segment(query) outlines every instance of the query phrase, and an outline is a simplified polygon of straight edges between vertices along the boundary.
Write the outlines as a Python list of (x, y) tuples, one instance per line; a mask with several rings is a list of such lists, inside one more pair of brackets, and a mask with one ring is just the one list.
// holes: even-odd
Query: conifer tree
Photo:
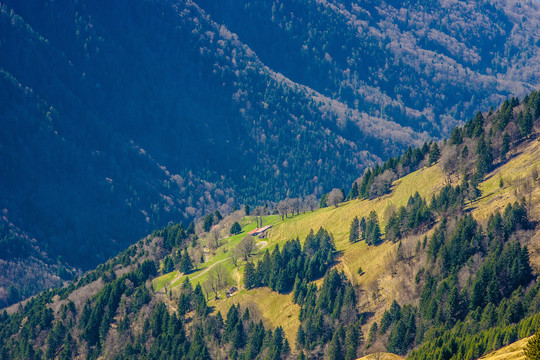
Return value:
[(192, 270), (193, 266), (191, 259), (187, 251), (187, 249), (185, 249), (182, 256), (180, 263), (180, 271), (184, 273), (185, 274), (189, 273)]
[(527, 136), (531, 134), (533, 127), (533, 120), (532, 116), (530, 112), (528, 112), (523, 116), (520, 112), (520, 118), (518, 118), (518, 122), (517, 125), (519, 126), (520, 130), (522, 136)]
[(163, 273), (168, 273), (174, 270), (174, 263), (171, 257), (170, 256), (166, 256), (168, 257), (165, 257), (163, 265)]
[(327, 194), (323, 194), (323, 195), (320, 200), (319, 204), (319, 208), (322, 208), (327, 207), (327, 196), (328, 196)]
[(381, 235), (380, 228), (378, 220), (378, 216), (374, 210), (372, 210), (369, 215), (368, 219), (366, 223), (366, 242), (371, 245), (378, 245), (381, 240)]
[(200, 284), (197, 284), (193, 292), (195, 303), (196, 314), (200, 316), (202, 315), (202, 316), (206, 315), (206, 314), (208, 310), (206, 300)]
[(440, 156), (440, 150), (436, 142), (434, 142), (430, 150), (429, 155), (429, 165), (436, 163)]
[(355, 217), (352, 222), (350, 228), (349, 241), (352, 243), (357, 242), (359, 239), (359, 232), (360, 226), (359, 221), (357, 217)]
[(358, 185), (356, 181), (355, 181), (352, 186), (352, 187), (348, 196), (349, 199), (354, 199), (358, 198), (359, 194)]
[(477, 172), (480, 177), (482, 177), (486, 174), (491, 170), (492, 162), (493, 161), (491, 151), (491, 147), (485, 140), (483, 134), (478, 141), (477, 148), (477, 153), (478, 157), (476, 167), (477, 165)]
[(369, 194), (370, 186), (373, 181), (373, 173), (371, 169), (368, 169), (365, 173), (362, 179), (361, 183), (359, 187), (359, 195), (364, 198), (366, 198)]
[(254, 264), (251, 262), (247, 262), (244, 268), (244, 284), (247, 290), (255, 287), (258, 286), (258, 282), (256, 277), (256, 273)]
[(342, 360), (344, 359), (340, 342), (339, 335), (339, 331), (335, 331), (337, 332), (334, 332), (333, 336), (328, 348), (327, 359), (332, 360)]
[(366, 238), (366, 220), (363, 216), (360, 221), (359, 226), (361, 238), (365, 240)]
[(462, 143), (463, 140), (462, 135), (461, 129), (459, 127), (455, 127), (451, 134), (450, 141), (450, 143), (454, 145), (458, 145)]
[(226, 319), (225, 324), (225, 329), (224, 338), (230, 341), (234, 340), (233, 335), (236, 329), (236, 327), (239, 322), (239, 317), (238, 310), (237, 306), (233, 304), (229, 309)]
[(368, 342), (366, 346), (368, 348), (371, 346), (376, 339), (378, 331), (378, 327), (377, 322), (374, 322), (370, 328), (368, 340)]
[(501, 145), (500, 154), (501, 152), (501, 157), (504, 158), (509, 150), (510, 140), (509, 134), (505, 132), (503, 136)]
[(528, 360), (540, 360), (540, 339), (538, 335), (538, 330), (537, 330), (534, 336), (529, 340), (525, 349), (525, 353)]
[(221, 214), (217, 209), (214, 213), (215, 224), (216, 223), (217, 223), (223, 219), (223, 216)]
[(203, 228), (205, 232), (211, 231), (210, 230), (214, 222), (214, 218), (213, 214), (210, 213), (205, 216), (203, 222)]
[(239, 234), (242, 230), (240, 224), (238, 222), (234, 222), (232, 226), (231, 225), (230, 233), (233, 235)]
[(357, 349), (359, 344), (359, 340), (358, 331), (356, 324), (351, 324), (347, 329), (345, 337), (345, 360), (353, 360), (357, 358)]
[(189, 235), (191, 235), (195, 234), (195, 225), (193, 221), (188, 225), (187, 231), (186, 229), (186, 233)]

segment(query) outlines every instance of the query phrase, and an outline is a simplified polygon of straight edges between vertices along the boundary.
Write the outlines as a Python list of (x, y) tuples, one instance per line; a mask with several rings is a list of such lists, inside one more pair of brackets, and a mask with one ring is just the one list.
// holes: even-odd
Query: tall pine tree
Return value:
[(357, 242), (359, 239), (359, 230), (360, 226), (359, 221), (357, 217), (355, 217), (352, 222), (350, 228), (349, 241), (352, 243)]

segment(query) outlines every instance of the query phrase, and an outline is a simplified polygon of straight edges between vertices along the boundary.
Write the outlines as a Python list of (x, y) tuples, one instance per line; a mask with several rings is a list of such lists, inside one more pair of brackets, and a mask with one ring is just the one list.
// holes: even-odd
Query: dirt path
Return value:
[[(174, 306), (174, 302), (170, 299), (167, 293), (170, 288), (169, 286), (175, 283), (183, 274), (179, 272), (164, 288), (159, 291), (155, 293), (157, 299), (165, 303), (168, 307), (170, 312), (176, 312), (177, 308)], [(199, 274), (190, 279), (191, 280), (195, 279), (204, 274), (210, 270), (216, 265), (220, 263), (229, 259), (230, 258), (226, 258), (219, 261), (213, 264), (207, 268)]]
[(201, 276), (207, 272), (211, 269), (216, 265), (220, 263), (229, 259), (230, 258), (226, 258), (219, 261), (218, 261), (207, 268), (204, 271), (197, 275), (191, 278), (190, 281), (191, 281)]
[[(163, 288), (156, 292), (154, 293), (159, 294), (166, 294), (166, 293), (174, 283), (176, 283), (184, 274), (185, 273), (178, 272), (176, 276), (167, 283)], [(216, 265), (220, 263), (229, 259), (230, 258), (226, 258), (219, 261), (213, 264), (200, 273), (190, 279), (190, 281), (197, 278), (201, 276), (210, 270)]]

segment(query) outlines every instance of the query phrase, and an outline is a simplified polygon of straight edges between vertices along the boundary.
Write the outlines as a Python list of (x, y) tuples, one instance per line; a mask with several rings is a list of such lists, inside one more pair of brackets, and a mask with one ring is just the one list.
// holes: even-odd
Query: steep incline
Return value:
[(74, 2), (5, 0), (0, 7), (0, 100), (0, 208), (17, 227), (36, 240), (37, 247), (56, 263), (87, 269), (111, 256), (137, 238), (174, 220), (187, 222), (217, 209), (227, 214), (235, 205), (260, 203), (314, 193), (318, 195), (356, 179), (366, 167), (402, 152), (405, 148), (448, 133), (452, 126), (482, 107), (497, 104), (505, 95), (521, 96), (538, 82), (538, 12), (536, 3), (501, 2), (497, 7), (480, 1), (461, 3), (412, 1), (402, 5), (390, 2), (295, 1), (285, 4), (255, 1), (242, 2), (178, 1), (167, 0)]

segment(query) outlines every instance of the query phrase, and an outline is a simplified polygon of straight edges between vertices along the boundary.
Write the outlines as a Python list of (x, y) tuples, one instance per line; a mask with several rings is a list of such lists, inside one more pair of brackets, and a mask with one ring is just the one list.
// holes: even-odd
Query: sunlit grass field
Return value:
[[(302, 243), (311, 230), (316, 232), (321, 226), (333, 234), (336, 247), (339, 252), (336, 267), (343, 272), (356, 284), (364, 288), (377, 280), (381, 280), (388, 271), (388, 263), (394, 256), (397, 244), (385, 242), (378, 246), (369, 246), (363, 241), (352, 244), (348, 241), (350, 224), (354, 217), (366, 217), (373, 210), (377, 212), (383, 233), (388, 216), (391, 212), (406, 204), (410, 196), (417, 192), (429, 202), (433, 194), (437, 194), (448, 181), (438, 164), (418, 170), (396, 181), (390, 194), (371, 200), (354, 200), (342, 203), (337, 207), (332, 206), (287, 217), (282, 220), (279, 215), (264, 216), (264, 225), (272, 225), (265, 239), (256, 239), (258, 252), (253, 255), (250, 260), (256, 262), (267, 249), (271, 251), (277, 244), (281, 246), (287, 241), (298, 237)], [(282, 326), (291, 345), (293, 348), (299, 322), (298, 318), (299, 306), (293, 303), (290, 294), (282, 295), (265, 288), (259, 288), (246, 291), (243, 287), (242, 278), (244, 262), (240, 259), (235, 267), (230, 257), (230, 252), (248, 232), (256, 227), (255, 218), (247, 216), (242, 221), (242, 233), (222, 239), (221, 246), (207, 261), (187, 276), (176, 271), (156, 278), (153, 283), (154, 290), (159, 291), (165, 288), (174, 292), (188, 277), (193, 286), (206, 281), (212, 267), (219, 263), (226, 268), (229, 273), (230, 286), (236, 286), (239, 290), (228, 299), (223, 289), (219, 295), (216, 301), (212, 293), (209, 297), (209, 304), (225, 317), (230, 305), (238, 303), (253, 310), (271, 327)], [(493, 171), (479, 187), (482, 193), (481, 197), (468, 205), (475, 217), (481, 221), (487, 221), (488, 215), (498, 210), (503, 210), (507, 204), (515, 201), (519, 198), (523, 179), (527, 177), (535, 167), (540, 167), (540, 142), (535, 140), (507, 163)], [(514, 357), (486, 357), (486, 359), (522, 359), (514, 349), (519, 346), (519, 342), (514, 347), (507, 347)], [(393, 289), (381, 287), (380, 291), (386, 291), (383, 297), (392, 293)], [(540, 190), (537, 185), (531, 196), (540, 197)], [(357, 274), (360, 266), (364, 270), (362, 275)], [(400, 359), (400, 357), (386, 357), (390, 359)], [(382, 313), (384, 309), (373, 309)], [(369, 305), (369, 299), (363, 302)], [(503, 184), (500, 188), (501, 177)]]

